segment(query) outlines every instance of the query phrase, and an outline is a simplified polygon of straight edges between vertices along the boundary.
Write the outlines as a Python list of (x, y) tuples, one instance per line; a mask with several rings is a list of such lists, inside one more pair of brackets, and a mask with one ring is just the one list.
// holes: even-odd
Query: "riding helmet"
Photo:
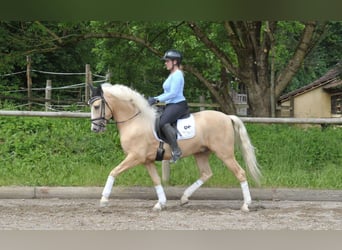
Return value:
[(179, 63), (177, 64), (181, 64), (182, 59), (182, 55), (179, 51), (171, 49), (171, 50), (166, 51), (164, 55), (161, 59), (163, 60), (172, 59), (170, 60), (175, 60)]

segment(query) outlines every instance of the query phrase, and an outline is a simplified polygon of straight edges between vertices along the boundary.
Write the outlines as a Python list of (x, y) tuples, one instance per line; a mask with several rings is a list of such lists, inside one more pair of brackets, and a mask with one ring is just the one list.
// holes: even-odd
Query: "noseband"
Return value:
[[(101, 99), (101, 116), (97, 118), (91, 119), (92, 124), (97, 126), (104, 127), (105, 127), (106, 123), (110, 121), (112, 118), (115, 124), (122, 123), (124, 123), (134, 118), (140, 114), (141, 112), (140, 110), (135, 114), (131, 117), (126, 120), (122, 121), (115, 121), (112, 115), (111, 118), (107, 119), (105, 117), (105, 105), (107, 105), (111, 112), (111, 114), (113, 114), (113, 112), (112, 110), (103, 96), (104, 95), (99, 96), (95, 96), (89, 99), (88, 104), (88, 105), (92, 105), (95, 101)], [(99, 120), (101, 121), (100, 124), (94, 122)]]

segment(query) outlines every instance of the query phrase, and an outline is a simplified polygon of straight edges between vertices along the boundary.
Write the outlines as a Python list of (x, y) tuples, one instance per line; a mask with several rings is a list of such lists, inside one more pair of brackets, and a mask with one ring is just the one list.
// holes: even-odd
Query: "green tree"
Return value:
[[(293, 47), (289, 58), (277, 72), (273, 83), (271, 84), (269, 59), (270, 51), (282, 41), (276, 40), (276, 31), (279, 23), (275, 21), (269, 22), (255, 21), (251, 22), (245, 21), (234, 22), (228, 21), (218, 23), (208, 22), (182, 22), (177, 25), (173, 23), (167, 23), (164, 29), (170, 38), (160, 41), (160, 38), (165, 38), (163, 32), (159, 32), (157, 37), (151, 38), (148, 24), (127, 23), (125, 28), (101, 32), (80, 34), (76, 38), (80, 40), (91, 38), (118, 38), (135, 42), (146, 48), (157, 56), (161, 56), (163, 51), (167, 49), (163, 44), (171, 45), (191, 51), (191, 57), (193, 64), (186, 62), (184, 69), (198, 78), (200, 82), (204, 84), (220, 105), (222, 110), (227, 113), (235, 113), (231, 98), (228, 93), (227, 83), (218, 84), (222, 67), (237, 79), (248, 87), (250, 113), (254, 116), (271, 116), (271, 96), (277, 99), (291, 81), (300, 68), (304, 59), (319, 40), (325, 25), (317, 22), (304, 22), (298, 37), (294, 37), (296, 42)], [(179, 41), (171, 40), (176, 37), (183, 37)]]
[[(304, 84), (304, 80), (321, 74), (316, 70), (312, 70), (316, 62), (327, 67), (340, 58), (341, 30), (341, 22), (330, 22), (325, 30), (326, 23), (315, 22), (279, 21), (234, 21), (212, 22), (146, 22), (93, 21), (89, 22), (1, 22), (0, 32), (9, 43), (1, 48), (1, 52), (12, 50), (6, 54), (5, 59), (0, 59), (0, 67), (4, 68), (6, 63), (28, 54), (41, 57), (40, 65), (69, 69), (76, 65), (81, 65), (86, 61), (92, 65), (95, 71), (105, 73), (111, 71), (113, 82), (129, 84), (146, 94), (156, 94), (159, 90), (166, 73), (158, 59), (168, 48), (176, 48), (183, 51), (188, 94), (192, 100), (199, 94), (211, 95), (220, 105), (221, 110), (227, 113), (234, 113), (235, 109), (229, 92), (232, 85), (243, 84), (248, 87), (250, 116), (270, 116), (276, 99), (292, 85)], [(328, 46), (332, 54), (326, 51)], [(65, 62), (58, 65), (57, 61)], [(322, 72), (324, 67), (318, 67)], [(53, 52), (55, 57), (50, 56)]]
[(342, 22), (328, 22), (320, 40), (316, 47), (309, 53), (299, 70), (285, 90), (285, 92), (291, 91), (308, 84), (322, 76), (329, 70), (336, 65), (336, 63), (340, 61), (342, 57)]
[[(81, 29), (85, 30), (87, 26), (87, 22), (68, 23), (59, 22), (21, 21), (9, 21), (7, 22), (0, 22), (0, 33), (2, 34), (0, 40), (0, 76), (0, 88), (2, 95), (19, 98), (26, 97), (26, 91), (16, 92), (26, 88), (26, 73), (21, 71), (26, 71), (26, 57), (30, 55), (32, 64), (32, 69), (36, 70), (52, 72), (84, 72), (85, 63), (94, 63), (94, 58), (90, 50), (94, 45), (94, 41), (89, 39), (76, 43), (68, 43), (62, 42), (63, 37), (67, 37)], [(32, 88), (45, 88), (47, 79), (52, 80), (53, 87), (59, 87), (84, 82), (85, 75), (75, 76), (69, 76), (44, 74), (33, 71), (31, 73), (33, 84)], [(58, 97), (63, 100), (78, 95), (78, 93), (55, 91), (54, 98)], [(34, 91), (35, 97), (42, 98), (44, 91)], [(13, 72), (23, 72), (20, 74), (6, 76)]]

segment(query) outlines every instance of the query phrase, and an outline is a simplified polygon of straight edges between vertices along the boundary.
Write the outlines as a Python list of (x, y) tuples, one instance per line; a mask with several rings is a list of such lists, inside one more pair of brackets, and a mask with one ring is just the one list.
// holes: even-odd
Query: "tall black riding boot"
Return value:
[(168, 123), (169, 124), (165, 124), (162, 128), (162, 130), (167, 140), (171, 147), (172, 153), (172, 157), (171, 162), (175, 162), (180, 158), (182, 154), (181, 150), (178, 145), (177, 140), (177, 131)]

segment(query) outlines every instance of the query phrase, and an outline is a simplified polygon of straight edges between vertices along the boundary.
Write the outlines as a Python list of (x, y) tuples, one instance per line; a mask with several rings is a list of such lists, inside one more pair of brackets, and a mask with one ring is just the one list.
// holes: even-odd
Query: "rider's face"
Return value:
[(175, 62), (169, 59), (168, 59), (166, 60), (165, 61), (165, 65), (167, 70), (172, 70), (173, 68), (173, 62)]

